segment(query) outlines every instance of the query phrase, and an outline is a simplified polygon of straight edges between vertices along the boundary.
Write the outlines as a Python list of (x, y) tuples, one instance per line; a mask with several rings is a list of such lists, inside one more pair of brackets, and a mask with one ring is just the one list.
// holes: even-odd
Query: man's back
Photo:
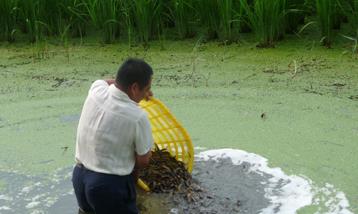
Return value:
[(97, 80), (92, 85), (84, 105), (79, 123), (77, 132), (76, 155), (76, 161), (83, 164), (87, 168), (94, 171), (108, 174), (127, 175), (132, 172), (135, 162), (135, 151), (139, 154), (145, 154), (150, 150), (152, 143), (151, 131), (149, 122), (145, 112), (140, 109), (137, 104), (128, 97), (127, 94), (118, 89), (115, 85), (109, 85), (103, 80)]
[(73, 171), (72, 182), (80, 210), (89, 213), (103, 214), (114, 213), (120, 213), (137, 214), (135, 182), (138, 170), (147, 166), (150, 160), (153, 141), (152, 133), (148, 117), (144, 111), (137, 106), (140, 101), (152, 95), (151, 86), (153, 70), (144, 60), (129, 58), (118, 69), (115, 80), (97, 80), (92, 84), (83, 107), (77, 131), (76, 154), (76, 164)]

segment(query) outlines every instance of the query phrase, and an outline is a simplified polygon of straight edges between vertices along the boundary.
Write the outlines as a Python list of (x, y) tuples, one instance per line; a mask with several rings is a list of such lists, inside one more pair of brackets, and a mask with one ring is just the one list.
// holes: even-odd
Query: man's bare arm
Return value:
[(144, 168), (149, 165), (150, 160), (152, 153), (151, 155), (151, 151), (149, 151), (149, 152), (143, 155), (137, 155), (136, 153), (136, 160), (134, 169), (132, 173), (132, 176), (133, 174), (135, 180), (138, 180), (138, 170)]
[(136, 159), (135, 168), (140, 168), (138, 169), (144, 168), (149, 165), (150, 160), (152, 153), (151, 155), (151, 151), (148, 151), (146, 154), (142, 155), (136, 155)]

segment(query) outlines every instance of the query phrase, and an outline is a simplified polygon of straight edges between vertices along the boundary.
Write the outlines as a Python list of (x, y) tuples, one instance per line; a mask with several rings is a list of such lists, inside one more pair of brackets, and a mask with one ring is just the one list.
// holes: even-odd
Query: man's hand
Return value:
[(149, 90), (146, 95), (145, 98), (146, 102), (147, 101), (151, 99), (149, 98), (153, 96), (153, 92), (150, 90)]
[(104, 80), (106, 81), (108, 85), (114, 84), (115, 83), (115, 79), (107, 79), (109, 80)]

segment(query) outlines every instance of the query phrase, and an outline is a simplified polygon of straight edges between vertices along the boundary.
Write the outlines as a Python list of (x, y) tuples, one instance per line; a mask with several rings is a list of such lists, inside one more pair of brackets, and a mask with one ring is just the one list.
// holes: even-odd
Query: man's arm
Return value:
[(150, 160), (152, 153), (151, 155), (151, 151), (148, 151), (146, 154), (142, 155), (137, 155), (136, 153), (136, 160), (135, 167), (140, 169), (143, 168), (144, 168), (149, 165)]
[(136, 160), (134, 169), (132, 173), (133, 177), (134, 175), (135, 180), (138, 180), (138, 170), (142, 169), (149, 165), (150, 160), (152, 153), (151, 155), (151, 151), (149, 151), (149, 152), (143, 155), (137, 155), (136, 153)]
[(137, 170), (145, 167), (149, 165), (150, 159), (152, 154), (151, 151), (154, 139), (153, 140), (152, 132), (149, 119), (148, 118), (146, 113), (142, 111), (142, 114), (140, 118), (136, 122), (136, 126), (134, 139), (135, 155), (135, 160), (134, 175)]

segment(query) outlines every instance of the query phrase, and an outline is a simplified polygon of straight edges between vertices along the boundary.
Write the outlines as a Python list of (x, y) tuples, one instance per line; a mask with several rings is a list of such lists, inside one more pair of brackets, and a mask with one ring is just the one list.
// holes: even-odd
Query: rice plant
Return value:
[(351, 10), (350, 10), (351, 12), (349, 16), (348, 17), (350, 25), (351, 23), (351, 28), (354, 33), (355, 31), (356, 37), (357, 39), (358, 37), (358, 0), (352, 0), (351, 3)]
[[(351, 38), (358, 38), (358, 0), (213, 0), (0, 0), (0, 40), (15, 41), (16, 32), (22, 32), (33, 42), (40, 41), (47, 37), (58, 37), (65, 45), (71, 37), (83, 37), (89, 33), (94, 34), (100, 33), (104, 43), (114, 43), (120, 35), (127, 35), (130, 46), (134, 40), (141, 42), (147, 47), (150, 40), (155, 39), (161, 40), (171, 28), (175, 30), (177, 37), (182, 39), (194, 36), (198, 32), (203, 31), (205, 39), (218, 39), (226, 43), (234, 41), (240, 32), (254, 32), (258, 42), (258, 47), (273, 47), (276, 41), (282, 38), (285, 33), (295, 33), (299, 25), (304, 24), (305, 15), (316, 15), (320, 27), (323, 44), (329, 47), (333, 43), (335, 29), (340, 27), (343, 17), (348, 21), (353, 30), (352, 34), (346, 35)], [(314, 22), (310, 22), (303, 27), (304, 28)]]
[(316, 13), (316, 2), (312, 0), (304, 0), (304, 6), (305, 10), (308, 15), (315, 15)]
[(214, 39), (218, 38), (218, 36), (220, 29), (220, 14), (218, 8), (217, 0), (199, 0), (195, 1), (194, 6), (196, 8), (196, 12), (198, 15), (202, 28), (206, 31), (206, 35), (207, 39)]
[(40, 0), (31, 0), (33, 1), (27, 0), (21, 0), (23, 1), (19, 1), (19, 17), (21, 24), (20, 22), (22, 31), (27, 34), (30, 42), (34, 42), (38, 41), (43, 38), (44, 33), (43, 35), (44, 28), (46, 28), (47, 27), (45, 23), (41, 21), (41, 15)]
[(48, 27), (46, 34), (50, 36), (58, 36), (62, 35), (65, 31), (69, 31), (71, 27), (74, 15), (69, 9), (73, 7), (73, 6), (78, 1), (74, 0), (40, 0), (41, 10), (40, 15), (43, 21)]
[(132, 42), (134, 39), (132, 35), (134, 34), (134, 21), (132, 17), (132, 3), (128, 1), (122, 1), (121, 4), (120, 9), (121, 7), (121, 16), (124, 21), (123, 24), (125, 25), (123, 25), (127, 32), (127, 36), (129, 48), (130, 47), (132, 46)]
[(112, 43), (119, 35), (119, 30), (120, 30), (119, 26), (120, 7), (119, 9), (120, 4), (119, 0), (87, 0), (85, 5), (87, 9), (90, 18), (94, 27), (101, 32), (103, 39), (104, 43)]
[(126, 22), (135, 33), (140, 42), (142, 42), (145, 47), (148, 47), (149, 41), (155, 37), (155, 35), (160, 35), (163, 28), (163, 17), (161, 17), (162, 13), (164, 9), (164, 2), (161, 0), (136, 0), (134, 1), (126, 1), (126, 13), (128, 14)]
[(356, 55), (358, 47), (358, 0), (347, 0), (345, 1), (339, 2), (339, 5), (342, 12), (347, 18), (350, 26), (350, 30), (349, 35), (345, 35), (341, 34), (342, 37), (352, 42), (353, 42), (352, 48), (352, 52), (351, 50), (353, 56), (356, 57)]
[(286, 33), (294, 33), (298, 30), (298, 26), (301, 24), (304, 24), (305, 12), (305, 1), (303, 0), (287, 0), (287, 12), (285, 25), (285, 29)]
[(100, 10), (99, 14), (103, 15), (101, 17), (102, 27), (104, 35), (103, 34), (105, 43), (110, 43), (114, 41), (119, 35), (120, 31), (119, 24), (120, 24), (119, 15), (119, 1), (117, 0), (109, 0), (105, 1), (101, 0), (100, 6)]
[[(217, 5), (219, 17), (220, 17), (219, 22), (219, 37), (221, 37), (226, 43), (226, 41), (230, 42), (233, 41), (233, 26), (234, 18), (235, 14), (239, 13), (235, 13), (234, 2), (233, 0), (217, 0)], [(235, 20), (239, 22), (239, 19)]]
[[(239, 10), (235, 12), (237, 12), (238, 17), (240, 17), (240, 22), (239, 31), (242, 33), (248, 33), (252, 32), (252, 29), (249, 23), (248, 16), (248, 12), (244, 9), (246, 8), (242, 7), (240, 1), (237, 1), (239, 5)], [(246, 0), (246, 2), (249, 7), (253, 7), (254, 3), (254, 0)]]
[(66, 0), (67, 3), (64, 3), (60, 5), (60, 6), (66, 15), (64, 16), (68, 18), (68, 23), (70, 23), (70, 33), (72, 37), (80, 37), (82, 38), (85, 34), (86, 36), (88, 21), (88, 16), (87, 11), (86, 4), (85, 0)]
[(37, 19), (42, 21), (47, 26), (49, 26), (45, 29), (43, 29), (45, 34), (48, 36), (51, 36), (58, 35), (62, 19), (61, 15), (62, 15), (60, 10), (59, 5), (62, 1), (52, 0), (39, 0), (38, 3), (39, 10)]
[(16, 25), (17, 25), (18, 7), (18, 1), (16, 0), (8, 1), (10, 0), (0, 0), (0, 40), (6, 40), (10, 42), (14, 42), (15, 40), (15, 34), (17, 30)]
[(338, 2), (340, 3), (339, 7), (340, 6), (342, 12), (348, 19), (349, 24), (351, 28), (351, 32), (349, 33), (353, 34), (353, 36), (358, 38), (358, 0), (345, 0), (347, 1)]
[(247, 19), (249, 24), (253, 30), (257, 38), (259, 43), (256, 47), (273, 47), (275, 42), (284, 35), (284, 20), (286, 13), (285, 9), (286, 7), (286, 0), (276, 0), (272, 1), (262, 0), (256, 0), (252, 6), (250, 6), (247, 0), (242, 0), (241, 4), (247, 14)]
[(316, 0), (316, 7), (318, 19), (318, 22), (320, 26), (321, 34), (321, 40), (323, 44), (327, 47), (331, 47), (334, 37), (333, 27), (335, 19), (335, 17), (337, 14), (338, 0)]
[(193, 34), (193, 23), (195, 19), (195, 15), (193, 5), (193, 1), (191, 0), (171, 0), (169, 8), (170, 20), (174, 23), (177, 34), (181, 39), (191, 37)]

